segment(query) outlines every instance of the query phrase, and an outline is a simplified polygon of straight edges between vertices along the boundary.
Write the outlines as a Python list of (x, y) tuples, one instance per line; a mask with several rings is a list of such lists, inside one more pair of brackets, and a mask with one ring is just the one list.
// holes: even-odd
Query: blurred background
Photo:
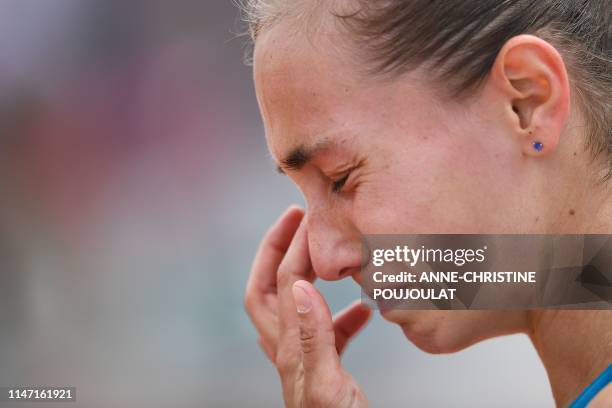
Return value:
[[(265, 228), (291, 203), (303, 201), (289, 181), (276, 175), (265, 145), (249, 68), (243, 62), (248, 42), (236, 8), (230, 0), (4, 0), (0, 1), (0, 291), (0, 386), (77, 386), (77, 401), (66, 407), (277, 407), (283, 404), (276, 372), (257, 346), (256, 335), (243, 309), (242, 297), (252, 258)], [(363, 387), (373, 407), (421, 407), (539, 407), (554, 406), (545, 373), (526, 336), (514, 336), (486, 342), (454, 355), (431, 357), (407, 342), (399, 329), (376, 317), (345, 354), (344, 364)], [(359, 297), (359, 291), (352, 281), (320, 285), (335, 311)]]

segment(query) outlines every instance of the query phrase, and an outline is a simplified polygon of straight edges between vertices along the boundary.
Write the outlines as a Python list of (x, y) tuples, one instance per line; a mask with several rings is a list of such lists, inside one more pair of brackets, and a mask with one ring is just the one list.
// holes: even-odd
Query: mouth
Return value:
[(395, 310), (401, 309), (401, 305), (406, 301), (400, 299), (374, 300), (371, 295), (368, 288), (364, 287), (362, 277), (361, 269), (351, 275), (352, 278), (359, 287), (361, 288), (362, 296), (366, 296), (369, 301), (368, 303), (371, 305), (375, 304), (376, 308), (385, 319), (389, 314)]

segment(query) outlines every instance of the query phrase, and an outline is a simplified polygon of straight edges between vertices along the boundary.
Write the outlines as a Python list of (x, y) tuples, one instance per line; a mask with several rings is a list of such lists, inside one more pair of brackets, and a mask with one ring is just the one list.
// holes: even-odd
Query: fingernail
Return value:
[(309, 296), (307, 292), (301, 287), (296, 283), (292, 288), (293, 295), (297, 310), (297, 312), (302, 314), (307, 313), (311, 310), (312, 304)]

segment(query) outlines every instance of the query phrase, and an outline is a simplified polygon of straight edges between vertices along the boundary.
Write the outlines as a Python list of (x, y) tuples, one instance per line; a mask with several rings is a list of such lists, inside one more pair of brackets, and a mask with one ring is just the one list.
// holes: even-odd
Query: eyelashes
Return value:
[(350, 175), (350, 172), (338, 180), (333, 182), (332, 183), (332, 191), (335, 193), (340, 193), (342, 189), (346, 183)]
[[(367, 160), (363, 159), (358, 162), (352, 166), (348, 168), (345, 167), (345, 174), (340, 179), (334, 180), (330, 175), (331, 183), (331, 189), (333, 193), (341, 193), (350, 178), (351, 180), (350, 185), (350, 189), (353, 190), (358, 183), (355, 179), (355, 177), (351, 177), (353, 172), (357, 171), (357, 178), (359, 178), (359, 171), (366, 162)], [(338, 172), (337, 174), (343, 174)]]

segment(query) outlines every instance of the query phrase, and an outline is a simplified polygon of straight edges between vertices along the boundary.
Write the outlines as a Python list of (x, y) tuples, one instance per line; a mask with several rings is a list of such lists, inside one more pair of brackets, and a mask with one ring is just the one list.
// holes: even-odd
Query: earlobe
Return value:
[(549, 154), (555, 151), (569, 115), (569, 82), (565, 65), (561, 56), (555, 48), (547, 42), (533, 35), (519, 35), (509, 40), (499, 53), (493, 66), (492, 79), (505, 99), (506, 110), (515, 134), (521, 138), (522, 153), (536, 157)]

